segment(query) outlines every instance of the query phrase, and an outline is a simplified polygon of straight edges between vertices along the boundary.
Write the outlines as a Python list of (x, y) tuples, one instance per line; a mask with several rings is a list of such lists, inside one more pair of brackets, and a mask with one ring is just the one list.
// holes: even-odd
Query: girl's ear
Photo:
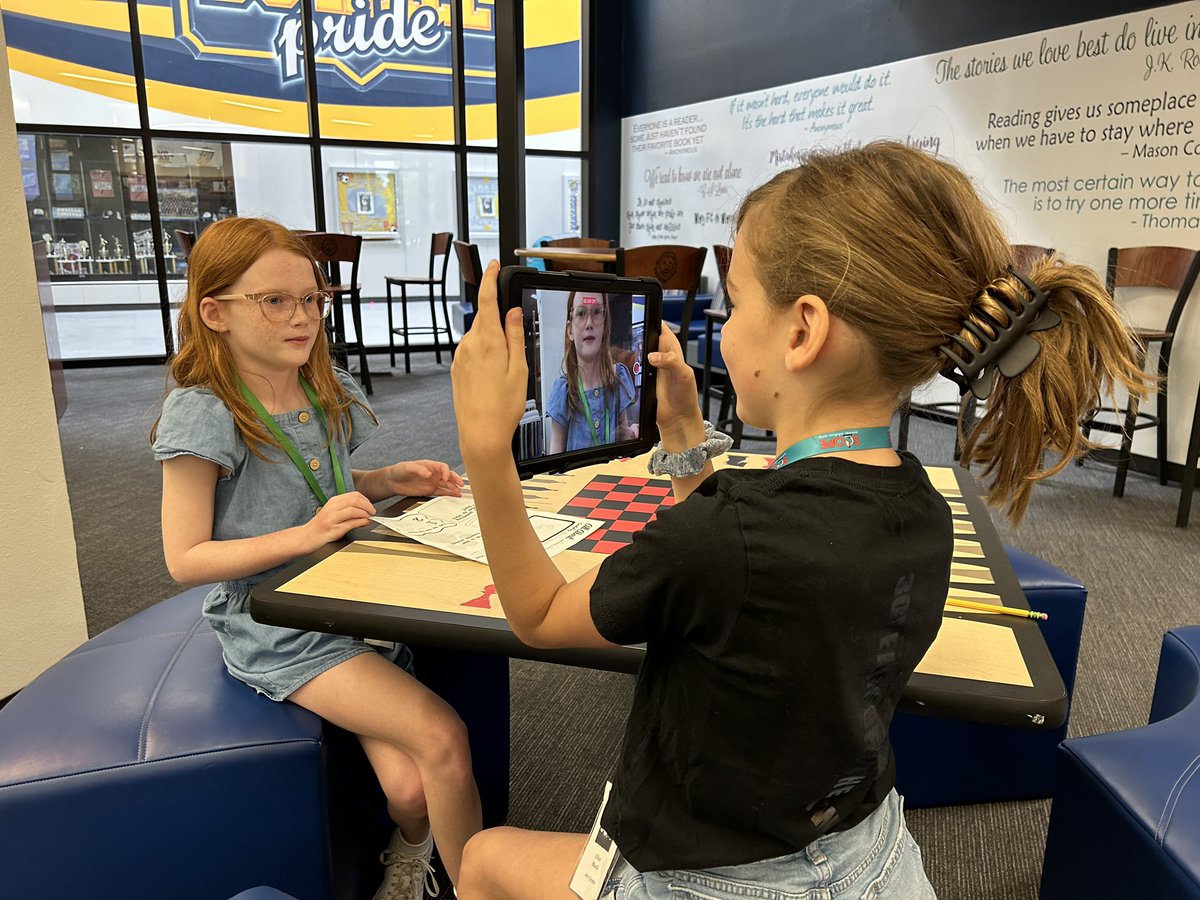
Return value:
[(211, 330), (218, 333), (228, 332), (230, 328), (226, 319), (224, 306), (217, 300), (206, 296), (199, 303), (199, 313), (201, 321)]
[(829, 336), (830, 314), (827, 306), (821, 298), (811, 294), (799, 297), (783, 314), (784, 323), (787, 329), (787, 346), (784, 364), (789, 371), (796, 372), (808, 367), (814, 362), (824, 347)]

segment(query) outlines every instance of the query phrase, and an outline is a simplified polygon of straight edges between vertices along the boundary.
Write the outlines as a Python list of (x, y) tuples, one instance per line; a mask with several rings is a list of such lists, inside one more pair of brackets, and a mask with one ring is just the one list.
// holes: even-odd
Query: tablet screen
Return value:
[(633, 443), (653, 431), (653, 420), (643, 424), (647, 311), (645, 294), (582, 289), (570, 290), (524, 287), (521, 292), (530, 375), (526, 410), (519, 427), (517, 452), (520, 463), (560, 455), (567, 463), (574, 457), (618, 456), (617, 445)]

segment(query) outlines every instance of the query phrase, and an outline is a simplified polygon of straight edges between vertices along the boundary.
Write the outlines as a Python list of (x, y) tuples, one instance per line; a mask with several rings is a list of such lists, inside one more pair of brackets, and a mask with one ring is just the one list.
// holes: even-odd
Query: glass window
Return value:
[(567, 157), (544, 157), (531, 155), (526, 158), (526, 221), (529, 246), (533, 246), (538, 239), (577, 236), (581, 233), (580, 202), (582, 186), (580, 159)]
[[(525, 91), (526, 147), (533, 149), (579, 150), (581, 146), (581, 58), (582, 0), (524, 0)], [(496, 106), (495, 83), (496, 62), (493, 5), (483, 0), (461, 0), (463, 8), (467, 143), (488, 146), (496, 146)]]
[(527, 149), (581, 150), (581, 62), (582, 0), (524, 0), (525, 87), (526, 91), (525, 120)]
[(496, 106), (495, 85), (496, 71), (494, 11), (492, 3), (485, 0), (461, 0), (464, 40), (464, 78), (465, 90), (467, 143), (482, 146), (496, 146)]
[(138, 237), (150, 220), (145, 167), (140, 139), (107, 135), (53, 135), (24, 132), (17, 137), (31, 236), (45, 243), (52, 282), (154, 280), (152, 244), (147, 256), (138, 255)]
[[(428, 275), (431, 235), (445, 230), (460, 236), (456, 223), (455, 156), (448, 152), (326, 146), (322, 151), (327, 230), (363, 234), (364, 240), (358, 279), (361, 287), (364, 336), (367, 346), (388, 345), (387, 305), (380, 301), (385, 295), (385, 276)], [(451, 250), (447, 280), (448, 292), (453, 295), (458, 279), (456, 259)], [(428, 319), (428, 306), (411, 304), (410, 320)]]
[(19, 133), (18, 150), (32, 241), (44, 244), (61, 353), (64, 360), (159, 356), (164, 353), (163, 329), (149, 219), (145, 164), (140, 139), (109, 135), (78, 135)]
[(269, 217), (292, 229), (310, 229), (315, 227), (310, 151), (306, 146), (183, 139), (161, 140), (154, 141), (154, 163), (168, 277), (185, 275), (187, 262), (176, 231), (189, 232), (195, 239), (213, 222), (234, 215)]
[(4, 0), (3, 19), (16, 122), (28, 123), (129, 128), (139, 127), (136, 84), (133, 72), (128, 6), (118, 2), (78, 2), (68, 5), (35, 0)]
[[(141, 33), (150, 125), (155, 128), (197, 131), (234, 131), (252, 134), (305, 134), (309, 133), (299, 0), (291, 2), (212, 3), (195, 0), (138, 0), (137, 7)], [(315, 0), (318, 10), (329, 5), (330, 0)]]
[(467, 158), (467, 183), (468, 207), (467, 240), (478, 245), (481, 262), (485, 267), (490, 260), (499, 258), (499, 222), (497, 156), (489, 153), (470, 153)]
[(317, 83), (321, 136), (333, 138), (420, 143), (452, 143), (454, 139), (452, 37), (449, 10), (440, 0), (416, 0), (370, 3), (360, 0), (317, 0)]

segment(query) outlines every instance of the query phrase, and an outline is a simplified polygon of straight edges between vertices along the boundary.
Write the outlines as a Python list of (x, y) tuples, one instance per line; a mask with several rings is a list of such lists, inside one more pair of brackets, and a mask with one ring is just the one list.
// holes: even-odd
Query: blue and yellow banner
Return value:
[[(314, 0), (313, 33), (321, 134), (328, 137), (439, 143), (453, 141), (450, 3), (462, 3), (468, 141), (495, 140), (494, 0)], [(301, 0), (137, 0), (148, 104), (152, 110), (219, 123), (229, 130), (252, 128), (291, 134), (308, 134)], [(137, 104), (127, 4), (122, 0), (4, 0), (4, 23), (12, 70), (79, 91), (82, 104), (90, 93)], [(527, 125), (530, 135), (579, 129), (581, 0), (525, 0)], [(72, 118), (66, 110), (52, 118), (68, 125)]]

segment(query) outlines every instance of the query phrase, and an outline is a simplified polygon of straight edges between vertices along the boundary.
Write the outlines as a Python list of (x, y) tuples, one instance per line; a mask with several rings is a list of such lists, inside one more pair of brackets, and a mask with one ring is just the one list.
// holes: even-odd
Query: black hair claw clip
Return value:
[(977, 349), (959, 335), (950, 335), (949, 343), (939, 348), (951, 363), (941, 370), (941, 375), (958, 384), (963, 394), (969, 390), (979, 400), (988, 399), (994, 384), (994, 373), (997, 369), (1006, 377), (1011, 378), (1023, 372), (1038, 356), (1041, 348), (1039, 343), (1028, 336), (1029, 332), (1048, 330), (1060, 324), (1061, 317), (1047, 306), (1049, 297), (1026, 276), (1009, 267), (1009, 272), (1027, 288), (1030, 297), (1018, 299), (1019, 311), (1004, 306), (1009, 315), (1009, 323), (1001, 324), (994, 317), (983, 313), (996, 333), (992, 337), (969, 321), (964, 322), (964, 328), (977, 338), (982, 348)]

